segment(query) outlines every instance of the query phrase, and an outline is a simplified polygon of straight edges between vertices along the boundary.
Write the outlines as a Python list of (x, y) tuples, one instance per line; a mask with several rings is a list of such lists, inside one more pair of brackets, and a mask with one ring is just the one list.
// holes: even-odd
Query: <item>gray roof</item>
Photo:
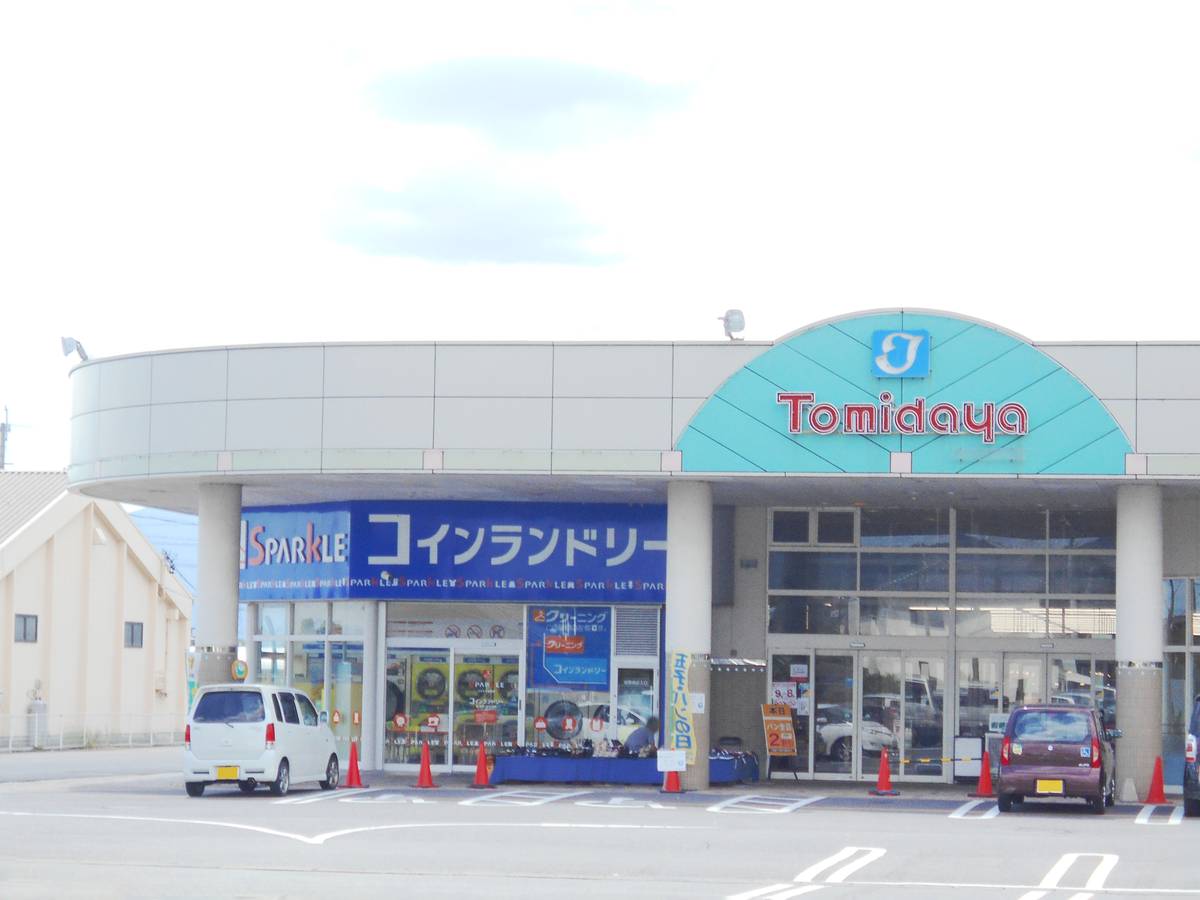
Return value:
[(5, 541), (67, 490), (67, 479), (64, 471), (0, 471), (0, 544)]

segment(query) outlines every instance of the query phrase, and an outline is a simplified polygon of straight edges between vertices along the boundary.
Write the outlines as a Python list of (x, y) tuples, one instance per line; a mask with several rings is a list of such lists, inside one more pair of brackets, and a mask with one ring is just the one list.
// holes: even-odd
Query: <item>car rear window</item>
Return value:
[(1013, 740), (1071, 743), (1084, 743), (1091, 739), (1090, 713), (1065, 708), (1061, 710), (1045, 711), (1027, 711), (1019, 713), (1013, 727)]
[(219, 723), (257, 722), (265, 720), (265, 710), (261, 694), (256, 691), (215, 691), (205, 693), (198, 702), (192, 720), (198, 723)]

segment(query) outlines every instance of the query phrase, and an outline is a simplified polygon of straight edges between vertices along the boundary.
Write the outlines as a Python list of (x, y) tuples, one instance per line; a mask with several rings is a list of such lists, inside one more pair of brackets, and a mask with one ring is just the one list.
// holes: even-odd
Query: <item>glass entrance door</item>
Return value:
[(385, 676), (386, 690), (385, 709), (384, 764), (419, 764), (423, 746), (429, 746), (431, 765), (444, 766), (448, 761), (450, 718), (451, 653), (444, 649), (414, 649), (387, 647)]
[[(769, 702), (791, 706), (797, 735), (798, 754), (793, 764), (798, 772), (824, 777), (870, 780), (876, 779), (886, 748), (893, 776), (939, 778), (944, 775), (946, 664), (945, 654), (914, 651), (815, 651), (772, 655)], [(776, 761), (774, 771), (790, 768), (786, 761)]]
[(483, 743), (489, 756), (493, 756), (498, 748), (514, 747), (518, 744), (521, 684), (519, 656), (457, 652), (454, 657), (454, 707), (453, 763), (468, 768), (476, 764), (479, 744)]

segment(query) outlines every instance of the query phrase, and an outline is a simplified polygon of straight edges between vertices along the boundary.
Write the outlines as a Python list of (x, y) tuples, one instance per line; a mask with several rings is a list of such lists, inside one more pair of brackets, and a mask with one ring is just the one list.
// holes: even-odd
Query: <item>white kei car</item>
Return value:
[(293, 782), (317, 781), (326, 791), (338, 787), (341, 769), (325, 711), (319, 714), (305, 693), (265, 685), (223, 684), (202, 687), (197, 697), (185, 730), (183, 773), (187, 795), (199, 798), (209, 784), (236, 783), (244, 793), (250, 793), (263, 783), (277, 796), (285, 795)]

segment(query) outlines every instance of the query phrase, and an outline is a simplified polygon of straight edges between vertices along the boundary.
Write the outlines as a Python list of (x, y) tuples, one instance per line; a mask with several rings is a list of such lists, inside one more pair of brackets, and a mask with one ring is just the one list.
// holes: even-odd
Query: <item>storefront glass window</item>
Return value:
[(1048, 610), (1047, 614), (1049, 634), (1053, 636), (1084, 638), (1115, 638), (1116, 618), (1116, 599), (1070, 599), (1052, 598), (1047, 601)]
[(527, 695), (526, 742), (541, 746), (581, 745), (585, 739), (598, 743), (606, 737), (609, 711), (610, 693), (606, 690), (587, 691), (538, 688), (529, 690)]
[(357, 741), (361, 747), (363, 653), (362, 643), (334, 641), (329, 644), (330, 656), (330, 723), (339, 755), (344, 759), (348, 757), (350, 742)]
[(850, 633), (850, 599), (845, 597), (817, 597), (771, 596), (769, 600), (768, 617), (768, 629), (770, 633), (791, 634), (840, 634), (845, 635)]
[(258, 644), (258, 683), (282, 686), (286, 685), (286, 643), (282, 641), (265, 641)]
[(911, 761), (904, 764), (904, 774), (930, 776), (942, 775), (943, 737), (943, 715), (946, 667), (945, 659), (940, 656), (923, 657), (910, 655), (905, 658), (906, 676), (904, 694), (904, 757)]
[(332, 623), (329, 634), (362, 635), (366, 632), (366, 619), (368, 606), (371, 613), (375, 613), (375, 603), (367, 604), (359, 602), (349, 602), (339, 601), (331, 604), (332, 610)]
[(286, 636), (288, 632), (288, 604), (282, 603), (264, 604), (258, 604), (258, 611), (257, 634), (264, 635), (277, 635)]
[(858, 600), (859, 614), (858, 634), (866, 636), (877, 635), (944, 637), (949, 633), (950, 608), (947, 599), (911, 599), (863, 597)]
[(957, 543), (959, 548), (1034, 549), (1043, 549), (1047, 546), (1046, 517), (1044, 512), (1037, 510), (1005, 509), (958, 509), (957, 514)]
[(325, 685), (325, 641), (293, 641), (290, 645), (291, 665), (292, 669), (291, 686), (304, 692), (319, 709), (327, 708), (324, 697)]
[(1050, 516), (1050, 549), (1115, 549), (1116, 521), (1115, 510), (1093, 510), (1051, 511)]
[(854, 513), (850, 511), (818, 511), (817, 542), (821, 544), (854, 544)]
[(1115, 594), (1115, 575), (1116, 563), (1114, 555), (1051, 555), (1049, 559), (1050, 593), (1111, 594)]
[(996, 656), (960, 656), (958, 658), (959, 734), (968, 737), (982, 737), (988, 732), (990, 716), (998, 711), (1000, 691), (1000, 658)]
[(892, 591), (947, 591), (949, 587), (949, 555), (937, 553), (863, 553), (860, 558), (860, 589), (865, 590)]
[(610, 606), (529, 606), (526, 632), (527, 658), (526, 743), (542, 746), (582, 746), (585, 741), (596, 743), (608, 737), (611, 699), (610, 690), (613, 610)]
[(1185, 645), (1186, 640), (1188, 611), (1187, 606), (1187, 580), (1179, 578), (1165, 580), (1164, 585), (1164, 601), (1165, 635), (1167, 644), (1177, 646)]
[(641, 726), (654, 714), (655, 696), (654, 670), (649, 668), (622, 668), (617, 671), (617, 709), (615, 725), (617, 739), (624, 741), (632, 731)]
[(860, 517), (860, 544), (864, 547), (889, 547), (944, 548), (949, 546), (949, 515), (946, 509), (868, 509), (862, 509)]
[(822, 590), (855, 590), (857, 577), (857, 554), (850, 552), (798, 552), (776, 551), (770, 553), (769, 582), (771, 589)]
[[(1166, 653), (1163, 686), (1163, 743), (1164, 771), (1182, 772), (1186, 729), (1190, 707), (1186, 693), (1186, 655), (1182, 653)], [(1171, 780), (1179, 779), (1177, 773)]]
[(956, 632), (959, 637), (1039, 637), (1045, 635), (1047, 626), (1043, 602), (1037, 599), (990, 598), (959, 598), (956, 604)]
[(809, 512), (805, 510), (780, 510), (774, 512), (772, 516), (772, 541), (776, 543), (782, 543), (805, 544), (809, 543)]
[(1013, 707), (1028, 704), (1037, 704), (1045, 702), (1043, 688), (1045, 673), (1043, 655), (1024, 657), (1005, 654), (1004, 661), (1004, 688), (1002, 702), (1002, 711), (1007, 712)]
[(956, 589), (960, 592), (987, 593), (1044, 593), (1046, 584), (1046, 558), (1040, 555), (982, 554), (958, 554), (956, 561)]
[(293, 605), (293, 634), (308, 635), (324, 635), (327, 630), (327, 604), (323, 602), (298, 602)]

